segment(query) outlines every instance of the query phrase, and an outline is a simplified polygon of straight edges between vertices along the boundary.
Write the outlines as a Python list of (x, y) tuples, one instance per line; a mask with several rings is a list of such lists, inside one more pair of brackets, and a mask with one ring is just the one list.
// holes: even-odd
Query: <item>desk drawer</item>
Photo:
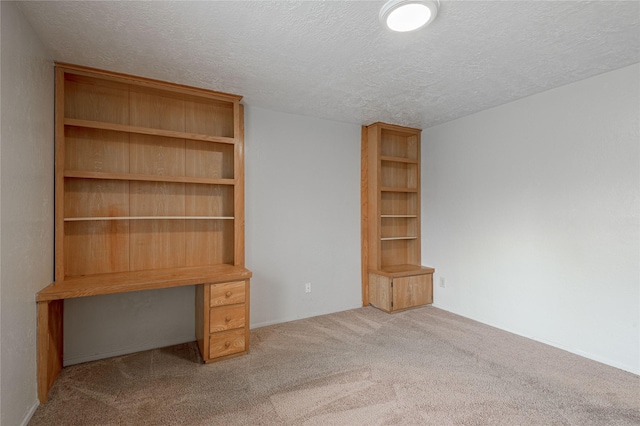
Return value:
[(243, 328), (234, 330), (219, 332), (210, 335), (209, 348), (209, 354), (210, 358), (215, 358), (245, 351), (245, 330)]
[(210, 293), (210, 307), (215, 307), (219, 306), (243, 303), (245, 302), (245, 287), (246, 289), (245, 281), (237, 281), (235, 282), (217, 284), (211, 284)]
[(210, 333), (212, 333), (244, 327), (245, 325), (245, 304), (239, 304), (235, 305), (231, 305), (213, 308), (210, 308), (209, 323), (210, 324), (209, 329)]

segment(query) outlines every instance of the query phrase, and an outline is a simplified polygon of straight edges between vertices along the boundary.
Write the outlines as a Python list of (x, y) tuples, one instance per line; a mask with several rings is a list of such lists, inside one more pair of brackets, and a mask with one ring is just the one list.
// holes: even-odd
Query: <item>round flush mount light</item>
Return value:
[(434, 20), (438, 12), (439, 0), (432, 1), (410, 0), (390, 0), (381, 8), (379, 17), (384, 26), (394, 31), (401, 32), (406, 32), (416, 30), (427, 25)]

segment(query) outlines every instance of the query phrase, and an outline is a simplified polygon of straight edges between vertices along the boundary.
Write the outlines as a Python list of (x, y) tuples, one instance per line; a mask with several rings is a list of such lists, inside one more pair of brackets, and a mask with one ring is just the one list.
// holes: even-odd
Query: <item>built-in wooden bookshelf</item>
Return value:
[(362, 258), (363, 300), (364, 305), (371, 304), (389, 312), (432, 303), (432, 280), (433, 268), (421, 267), (420, 208), (420, 130), (381, 123), (375, 123), (362, 129)]
[[(39, 396), (42, 403), (62, 364), (62, 301), (68, 298), (196, 284), (196, 337), (205, 363), (245, 353), (249, 347), (249, 271), (244, 268), (244, 148), (243, 109), (238, 96), (111, 72), (57, 63), (56, 78), (56, 200), (55, 223), (55, 282), (37, 294), (39, 322)], [(210, 301), (211, 294), (222, 294), (224, 309)]]

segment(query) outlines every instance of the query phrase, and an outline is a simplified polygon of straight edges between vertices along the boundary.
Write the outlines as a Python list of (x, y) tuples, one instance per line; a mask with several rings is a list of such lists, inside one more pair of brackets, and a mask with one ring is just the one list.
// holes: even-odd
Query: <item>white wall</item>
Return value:
[[(639, 91), (640, 65), (634, 65), (549, 91), (428, 129), (423, 132), (422, 160), (423, 216), (423, 264), (435, 266), (435, 305), (451, 311), (570, 351), (636, 373), (640, 373), (640, 278), (640, 139), (639, 135), (640, 107)], [(445, 277), (445, 288), (439, 286), (440, 277)]]
[(1, 6), (1, 82), (0, 163), (0, 226), (2, 237), (0, 241), (0, 285), (2, 296), (0, 303), (1, 331), (1, 371), (0, 422), (4, 425), (18, 425), (27, 420), (37, 405), (36, 392), (36, 292), (50, 283), (53, 278), (53, 172), (54, 147), (53, 143), (54, 123), (53, 119), (54, 81), (53, 63), (37, 37), (14, 3), (2, 1)]
[[(354, 308), (362, 305), (360, 267), (360, 127), (356, 125), (280, 113), (258, 108), (246, 108), (246, 264), (253, 272), (251, 299), (251, 323), (255, 327)], [(311, 294), (305, 294), (304, 284), (310, 282), (312, 286)]]
[[(245, 115), (246, 237), (246, 265), (254, 274), (251, 284), (251, 326), (254, 327), (338, 311), (361, 306), (360, 268), (359, 181), (360, 129), (358, 125), (340, 123), (247, 107)], [(195, 340), (194, 317), (194, 287), (180, 288), (65, 300), (65, 365), (92, 360)], [(304, 294), (305, 282), (312, 282), (312, 294)]]

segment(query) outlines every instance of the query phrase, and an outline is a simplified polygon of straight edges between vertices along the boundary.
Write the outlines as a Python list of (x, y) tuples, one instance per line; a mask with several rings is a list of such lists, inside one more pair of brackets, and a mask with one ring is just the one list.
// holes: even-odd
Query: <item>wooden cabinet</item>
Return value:
[(381, 123), (375, 123), (362, 129), (362, 257), (363, 305), (371, 304), (389, 312), (432, 303), (432, 276), (434, 269), (421, 266), (420, 211), (420, 130)]
[[(402, 272), (379, 271), (369, 273), (369, 303), (387, 312), (392, 312), (433, 303), (432, 284), (432, 268), (423, 268), (417, 271), (413, 269)], [(416, 274), (414, 275), (406, 275), (404, 274)]]
[(249, 348), (249, 280), (201, 285), (197, 287), (196, 296), (196, 305), (197, 325), (196, 330), (198, 345), (205, 362), (213, 362), (246, 353)]
[(196, 285), (196, 328), (203, 357), (206, 362), (246, 352), (249, 348), (249, 279), (252, 273), (244, 268), (244, 131), (242, 97), (133, 76), (57, 63), (56, 72), (55, 282), (38, 293), (38, 381), (40, 402), (46, 401), (48, 390), (62, 366), (62, 337), (63, 301), (68, 298), (191, 285)]

